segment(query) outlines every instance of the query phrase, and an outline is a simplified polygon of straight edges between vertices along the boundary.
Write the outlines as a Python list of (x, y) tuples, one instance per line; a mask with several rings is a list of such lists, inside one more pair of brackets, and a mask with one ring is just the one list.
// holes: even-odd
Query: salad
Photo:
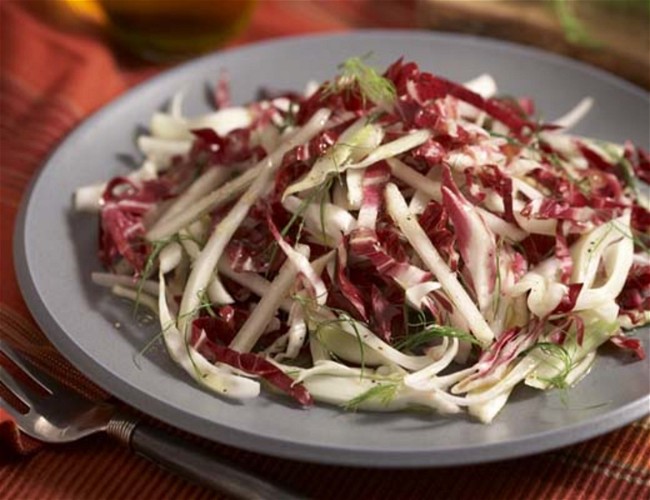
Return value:
[(148, 133), (137, 140), (145, 162), (130, 174), (76, 191), (75, 208), (99, 216), (99, 256), (108, 271), (93, 273), (94, 282), (154, 312), (160, 322), (160, 337), (172, 359), (201, 385), (228, 399), (256, 398), (263, 388), (286, 395), (304, 407), (318, 400), (352, 410), (432, 410), (446, 415), (466, 411), (483, 422), (491, 422), (505, 405), (513, 389), (521, 383), (542, 390), (571, 387), (589, 372), (599, 347), (608, 342), (644, 358), (641, 342), (629, 331), (650, 322), (650, 156), (642, 148), (570, 135), (569, 130), (594, 104), (588, 97), (563, 117), (548, 123), (538, 121), (532, 99), (498, 96), (496, 84), (488, 74), (462, 85), (419, 69), (416, 63), (397, 60), (382, 75), (359, 58), (350, 58), (329, 82), (309, 84), (304, 93), (261, 90), (259, 99), (244, 106), (232, 106), (227, 76), (220, 78), (214, 93), (216, 112), (189, 118), (182, 111), (182, 93), (172, 97), (168, 110), (152, 114)]

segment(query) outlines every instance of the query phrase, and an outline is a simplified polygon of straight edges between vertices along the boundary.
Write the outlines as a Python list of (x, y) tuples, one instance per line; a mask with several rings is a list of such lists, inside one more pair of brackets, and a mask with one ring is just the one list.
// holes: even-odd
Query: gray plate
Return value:
[[(72, 133), (47, 161), (25, 201), (15, 237), (15, 259), (21, 288), (34, 316), (55, 346), (90, 379), (127, 403), (174, 426), (212, 440), (263, 453), (311, 461), (351, 465), (412, 467), (475, 463), (536, 453), (596, 436), (639, 418), (649, 412), (649, 362), (632, 362), (624, 353), (602, 355), (588, 378), (565, 395), (558, 392), (541, 393), (523, 388), (515, 392), (510, 403), (492, 425), (483, 425), (464, 418), (444, 418), (433, 415), (345, 413), (336, 408), (320, 406), (305, 411), (269, 395), (241, 404), (221, 400), (197, 387), (182, 371), (173, 365), (159, 345), (134, 361), (134, 357), (156, 332), (155, 326), (138, 325), (129, 307), (90, 283), (90, 272), (101, 268), (96, 256), (97, 219), (71, 212), (71, 195), (76, 188), (128, 170), (121, 155), (138, 155), (134, 145), (135, 130), (178, 89), (186, 90), (189, 113), (207, 109), (205, 97), (206, 82), (213, 82), (224, 67), (231, 75), (235, 103), (252, 99), (259, 86), (301, 89), (308, 80), (329, 78), (344, 58), (374, 52), (372, 63), (381, 68), (404, 54), (406, 59), (418, 61), (422, 67), (461, 81), (488, 71), (497, 77), (502, 93), (533, 96), (546, 117), (558, 117), (588, 94), (596, 99), (596, 106), (576, 132), (619, 141), (628, 138), (647, 147), (650, 127), (648, 97), (640, 90), (612, 76), (581, 64), (535, 50), (485, 39), (418, 32), (370, 31), (342, 35), (290, 38), (209, 55), (174, 69), (136, 88), (95, 114)], [(648, 329), (641, 335), (648, 350)]]

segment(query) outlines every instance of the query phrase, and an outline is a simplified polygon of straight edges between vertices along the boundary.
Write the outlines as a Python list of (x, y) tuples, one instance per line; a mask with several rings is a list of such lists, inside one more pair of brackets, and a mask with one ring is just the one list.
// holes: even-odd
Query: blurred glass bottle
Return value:
[(110, 34), (125, 47), (144, 58), (151, 60), (168, 60), (181, 59), (212, 50), (239, 33), (249, 21), (257, 0), (65, 0), (69, 7), (78, 14), (92, 18), (105, 24)]

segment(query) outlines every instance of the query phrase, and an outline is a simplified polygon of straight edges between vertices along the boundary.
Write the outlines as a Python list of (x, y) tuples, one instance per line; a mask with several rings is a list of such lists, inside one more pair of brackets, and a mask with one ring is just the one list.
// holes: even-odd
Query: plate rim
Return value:
[[(42, 300), (28, 265), (25, 236), (27, 217), (32, 194), (53, 158), (68, 142), (83, 133), (112, 109), (142, 92), (149, 86), (187, 72), (225, 54), (258, 50), (262, 47), (299, 43), (303, 40), (318, 40), (348, 38), (362, 38), (367, 36), (427, 38), (432, 41), (439, 40), (488, 45), (568, 66), (594, 76), (628, 92), (632, 92), (650, 103), (650, 95), (639, 87), (605, 71), (582, 62), (536, 48), (486, 37), (424, 30), (398, 30), (368, 29), (337, 33), (313, 34), (275, 38), (210, 53), (166, 70), (129, 89), (94, 112), (74, 127), (45, 158), (24, 192), (16, 219), (13, 240), (14, 266), (19, 287), (31, 314), (48, 339), (65, 358), (93, 382), (112, 395), (119, 394), (119, 398), (131, 406), (172, 426), (213, 441), (257, 453), (324, 464), (379, 468), (388, 467), (398, 468), (435, 467), (476, 464), (537, 454), (592, 438), (624, 426), (650, 413), (650, 393), (644, 397), (588, 420), (503, 442), (484, 443), (472, 448), (465, 446), (442, 448), (431, 450), (399, 450), (387, 453), (361, 447), (339, 446), (292, 442), (288, 447), (286, 440), (232, 428), (212, 420), (211, 424), (217, 428), (218, 436), (192, 430), (191, 422), (179, 425), (175, 409), (152, 395), (139, 390), (97, 362), (79, 347), (58, 324)], [(187, 414), (188, 420), (207, 420), (196, 415)]]

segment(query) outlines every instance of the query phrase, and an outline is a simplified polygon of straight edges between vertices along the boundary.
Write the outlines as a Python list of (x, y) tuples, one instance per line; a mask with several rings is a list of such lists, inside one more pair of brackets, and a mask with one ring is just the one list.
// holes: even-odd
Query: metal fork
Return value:
[(106, 432), (137, 453), (151, 460), (163, 468), (239, 499), (296, 499), (300, 497), (249, 473), (226, 463), (204, 449), (183, 439), (148, 425), (131, 416), (120, 412), (111, 404), (91, 402), (46, 374), (17, 353), (0, 339), (0, 351), (23, 371), (42, 391), (37, 390), (14, 377), (0, 364), (0, 382), (29, 409), (23, 414), (0, 397), (0, 407), (10, 414), (23, 432), (39, 440), (52, 443), (71, 442), (97, 432)]

